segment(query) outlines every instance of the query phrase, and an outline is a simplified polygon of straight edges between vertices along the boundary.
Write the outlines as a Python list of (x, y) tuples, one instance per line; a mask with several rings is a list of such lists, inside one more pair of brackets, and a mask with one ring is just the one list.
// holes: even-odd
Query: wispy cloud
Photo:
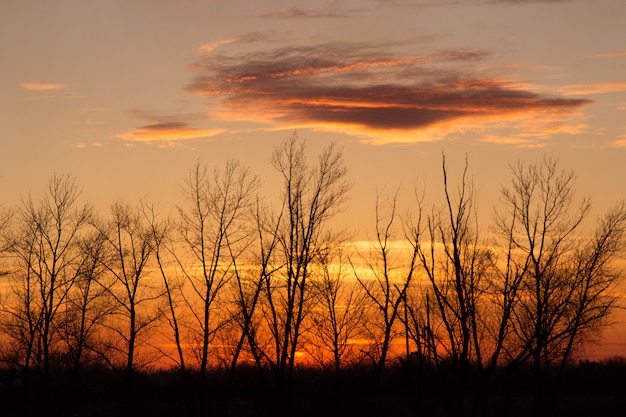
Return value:
[(626, 147), (626, 135), (622, 135), (612, 142), (612, 146), (617, 147)]
[(94, 107), (92, 108), (84, 108), (80, 110), (81, 112), (86, 113), (109, 113), (115, 111), (111, 108), (99, 107)]
[(355, 13), (378, 10), (381, 7), (396, 7), (411, 8), (438, 7), (454, 5), (491, 5), (495, 4), (518, 5), (525, 5), (545, 3), (560, 3), (569, 2), (573, 0), (371, 0), (369, 1), (357, 0), (350, 1), (344, 0), (342, 1), (333, 1), (326, 4), (321, 7), (308, 8), (294, 7), (288, 7), (274, 11), (258, 14), (257, 17), (276, 20), (283, 19), (308, 19), (331, 18), (345, 18), (352, 17)]
[(194, 67), (203, 72), (187, 87), (190, 92), (204, 96), (209, 100), (212, 116), (226, 120), (246, 120), (265, 124), (271, 127), (307, 127), (338, 130), (364, 137), (373, 142), (436, 140), (457, 131), (532, 115), (554, 116), (570, 113), (591, 101), (586, 99), (545, 96), (524, 88), (521, 83), (501, 77), (480, 74), (472, 67), (489, 56), (488, 51), (465, 49), (434, 51), (420, 55), (395, 52), (387, 44), (343, 43), (339, 42), (310, 46), (290, 46), (282, 48), (227, 54), (215, 49), (205, 51)]
[(208, 53), (212, 51), (216, 48), (222, 45), (242, 43), (249, 43), (256, 42), (262, 39), (262, 35), (257, 32), (250, 32), (248, 33), (231, 38), (217, 41), (205, 44), (199, 47), (198, 50), (199, 53)]
[(547, 145), (544, 143), (538, 143), (530, 139), (521, 137), (497, 136), (488, 136), (480, 140), (483, 142), (488, 143), (493, 143), (507, 145), (514, 145), (518, 147), (529, 148), (541, 148)]
[(19, 83), (19, 86), (24, 89), (32, 91), (45, 91), (60, 90), (64, 89), (68, 86), (64, 84), (37, 83)]
[(626, 51), (621, 51), (617, 52), (613, 52), (598, 54), (593, 57), (604, 58), (626, 58)]
[(545, 3), (564, 3), (574, 1), (572, 0), (486, 0), (480, 2), (485, 3), (492, 4), (494, 3), (499, 4), (522, 5), (536, 4)]
[(432, 0), (378, 0), (378, 4), (401, 6), (437, 6), (460, 5), (491, 5), (495, 4), (516, 5), (528, 5), (544, 3), (564, 3), (574, 1), (572, 0), (442, 0), (438, 1)]
[(591, 95), (602, 94), (626, 91), (626, 81), (615, 81), (613, 82), (607, 82), (584, 84), (567, 86), (560, 89), (561, 92), (565, 95)]
[(588, 124), (584, 123), (585, 117), (581, 112), (557, 112), (552, 114), (548, 113), (539, 114), (535, 113), (529, 113), (521, 116), (516, 120), (509, 118), (498, 123), (486, 124), (482, 130), (482, 137), (481, 142), (515, 145), (521, 147), (532, 147), (534, 148), (547, 146), (551, 137), (558, 134), (574, 135), (589, 134), (598, 134), (598, 132), (592, 132), (592, 127)]
[(349, 17), (349, 13), (345, 11), (333, 8), (319, 9), (314, 10), (310, 9), (305, 9), (293, 7), (288, 7), (275, 12), (260, 14), (259, 17), (270, 19), (281, 19), (304, 18), (310, 19), (313, 18), (342, 18)]
[(138, 128), (128, 132), (117, 135), (116, 137), (123, 140), (131, 142), (174, 142), (176, 141), (212, 137), (222, 132), (218, 130), (205, 129), (192, 127), (183, 122), (156, 122)]

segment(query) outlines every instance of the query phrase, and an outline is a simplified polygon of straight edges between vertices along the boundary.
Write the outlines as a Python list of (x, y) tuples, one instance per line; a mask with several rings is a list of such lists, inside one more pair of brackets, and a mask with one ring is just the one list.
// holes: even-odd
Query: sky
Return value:
[(295, 132), (305, 140), (312, 157), (332, 141), (342, 148), (353, 186), (350, 202), (341, 218), (342, 225), (365, 237), (372, 224), (376, 192), (398, 188), (409, 197), (416, 183), (428, 193), (441, 193), (441, 162), (445, 154), (452, 178), (459, 175), (467, 158), (480, 207), (487, 213), (497, 204), (499, 190), (511, 178), (511, 165), (518, 161), (537, 162), (546, 157), (559, 159), (559, 166), (576, 174), (578, 195), (592, 198), (595, 217), (626, 196), (626, 29), (626, 2), (620, 0), (381, 0), (296, 1), (258, 0), (0, 0), (0, 204), (13, 205), (29, 194), (38, 195), (54, 172), (74, 174), (85, 198), (104, 211), (116, 200), (136, 201), (142, 197), (165, 207), (180, 203), (180, 186), (198, 159), (218, 169), (229, 159), (238, 159), (261, 177), (269, 194), (276, 194), (276, 175), (269, 162), (273, 148)]

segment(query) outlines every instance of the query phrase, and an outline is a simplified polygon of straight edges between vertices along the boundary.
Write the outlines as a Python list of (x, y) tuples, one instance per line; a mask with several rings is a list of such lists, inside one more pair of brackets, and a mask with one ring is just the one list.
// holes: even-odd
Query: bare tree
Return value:
[[(230, 252), (235, 266), (234, 270), (235, 278), (231, 283), (231, 291), (234, 295), (231, 314), (233, 318), (232, 325), (237, 328), (238, 338), (234, 344), (234, 349), (231, 359), (230, 370), (231, 376), (242, 356), (247, 354), (246, 360), (254, 362), (262, 373), (265, 362), (263, 355), (266, 349), (260, 344), (261, 340), (258, 336), (258, 330), (261, 326), (263, 313), (259, 307), (268, 277), (276, 271), (271, 261), (278, 244), (278, 233), (265, 229), (267, 216), (257, 198), (253, 215), (256, 226), (256, 240), (247, 252), (241, 253)], [(242, 268), (238, 267), (238, 263), (247, 263), (246, 267)]]
[[(347, 171), (343, 163), (342, 154), (332, 144), (322, 152), (316, 165), (311, 167), (307, 161), (304, 142), (299, 141), (295, 133), (275, 150), (272, 157), (272, 163), (282, 177), (283, 182), (280, 209), (261, 224), (261, 233), (274, 233), (277, 245), (261, 275), (264, 280), (263, 319), (269, 338), (262, 348), (262, 355), (271, 365), (274, 372), (277, 391), (282, 403), (280, 412), (289, 414), (293, 385), (293, 375), (305, 317), (308, 312), (312, 295), (310, 278), (314, 271), (313, 265), (320, 259), (320, 249), (336, 239), (335, 235), (329, 232), (326, 225), (329, 219), (341, 209), (351, 185), (346, 180)], [(270, 237), (265, 242), (275, 241)]]
[(376, 379), (378, 379), (384, 368), (393, 342), (400, 332), (398, 325), (401, 321), (408, 290), (418, 271), (418, 254), (417, 247), (405, 241), (406, 235), (399, 239), (394, 239), (394, 234), (399, 231), (394, 227), (398, 220), (397, 209), (397, 191), (386, 204), (381, 204), (379, 194), (376, 199), (376, 237), (373, 246), (366, 255), (362, 257), (366, 267), (365, 272), (360, 272), (358, 267), (352, 266), (357, 280), (366, 293), (372, 307), (368, 318), (372, 348), (368, 354), (373, 362), (376, 369)]
[(160, 315), (166, 319), (170, 332), (166, 337), (172, 337), (176, 350), (175, 354), (161, 350), (163, 355), (173, 360), (185, 377), (187, 369), (187, 360), (184, 352), (183, 329), (182, 319), (184, 315), (183, 310), (184, 305), (182, 291), (184, 284), (184, 280), (180, 275), (180, 271), (174, 266), (178, 265), (176, 254), (175, 243), (172, 223), (169, 218), (159, 219), (154, 206), (142, 202), (142, 209), (150, 234), (149, 240), (158, 271), (162, 279), (165, 304)]
[[(88, 205), (80, 205), (78, 201), (81, 192), (70, 175), (53, 174), (40, 200), (36, 201), (29, 195), (15, 211), (11, 227), (3, 228), (3, 245), (6, 249), (10, 282), (10, 291), (0, 302), (1, 327), (10, 342), (9, 360), (22, 369), (23, 387), (21, 405), (25, 413), (32, 407), (37, 407), (28, 401), (28, 393), (32, 387), (36, 388), (40, 404), (45, 404), (48, 410), (54, 410), (65, 401), (52, 393), (55, 384), (51, 384), (52, 370), (63, 364), (61, 359), (67, 354), (67, 348), (62, 340), (69, 298), (81, 273), (83, 258), (79, 245), (82, 236), (88, 229), (92, 211)], [(38, 382), (33, 386), (30, 375), (33, 368), (37, 370)]]
[(43, 372), (44, 384), (52, 364), (52, 359), (61, 349), (60, 332), (68, 296), (81, 272), (82, 257), (79, 242), (84, 231), (88, 228), (93, 210), (87, 205), (79, 206), (78, 201), (81, 192), (72, 176), (55, 174), (50, 180), (43, 196), (37, 203), (30, 196), (15, 213), (16, 218), (13, 227), (7, 230), (4, 238), (10, 258), (12, 277), (15, 285), (14, 300), (7, 300), (3, 310), (9, 317), (7, 330), (21, 349), (22, 353), (20, 362), (27, 371), (33, 362)]
[[(137, 347), (148, 343), (148, 336), (159, 316), (156, 300), (161, 296), (161, 290), (149, 276), (149, 263), (153, 254), (152, 234), (139, 208), (119, 201), (111, 206), (111, 218), (96, 225), (104, 242), (105, 255), (102, 260), (102, 266), (107, 270), (98, 283), (107, 293), (113, 304), (113, 311), (104, 325), (105, 331), (101, 345), (93, 347), (111, 367), (123, 377), (127, 384), (131, 387), (135, 371), (140, 363), (137, 359)], [(151, 360), (145, 356), (143, 362)]]
[(310, 314), (309, 319), (311, 330), (307, 336), (305, 346), (310, 355), (324, 368), (329, 367), (337, 374), (343, 366), (358, 363), (363, 360), (360, 348), (360, 343), (365, 337), (367, 295), (352, 279), (349, 271), (350, 265), (347, 257), (344, 253), (346, 248), (338, 247), (329, 247), (326, 251), (321, 253), (319, 262), (321, 270), (321, 276), (313, 281), (316, 303)]
[(187, 358), (184, 336), (185, 307), (183, 290), (185, 279), (180, 269), (178, 259), (176, 255), (176, 245), (174, 225), (169, 217), (160, 218), (154, 206), (143, 202), (142, 211), (150, 232), (149, 240), (154, 258), (162, 283), (164, 304), (159, 306), (160, 310), (159, 315), (167, 321), (167, 326), (163, 331), (163, 336), (174, 343), (175, 353), (168, 349), (157, 347), (157, 349), (163, 356), (172, 360), (180, 372), (182, 387), (182, 394), (184, 401), (187, 415), (192, 416), (194, 412), (193, 405), (193, 397), (188, 373)]
[[(41, 308), (38, 299), (33, 274), (21, 270), (14, 264), (8, 267), (9, 286), (3, 294), (0, 305), (2, 316), (1, 324), (3, 333), (8, 340), (3, 349), (3, 361), (19, 368), (27, 375), (32, 366), (40, 367), (42, 359), (38, 356), (39, 334), (41, 323)], [(26, 259), (31, 259), (30, 254)]]
[(219, 303), (225, 303), (225, 297), (221, 297), (222, 291), (234, 273), (236, 265), (235, 261), (241, 248), (248, 245), (250, 231), (246, 222), (258, 185), (258, 179), (245, 167), (235, 161), (228, 161), (222, 171), (215, 169), (211, 175), (206, 164), (199, 163), (191, 170), (183, 191), (188, 206), (179, 208), (180, 223), (179, 228), (184, 253), (177, 256), (178, 265), (190, 287), (189, 295), (185, 297), (193, 322), (191, 326), (198, 348), (198, 354), (201, 379), (204, 381), (209, 364), (210, 344), (217, 331), (223, 327), (231, 317), (227, 315), (220, 317), (219, 312), (227, 310), (216, 308)]
[[(448, 170), (444, 155), (442, 162), (444, 205), (443, 209), (435, 209), (422, 221), (422, 211), (419, 207), (417, 226), (411, 226), (412, 242), (415, 246), (423, 270), (430, 284), (430, 298), (433, 304), (426, 306), (434, 312), (428, 315), (428, 328), (432, 333), (432, 356), (442, 375), (446, 377), (444, 383), (450, 388), (445, 391), (448, 397), (448, 413), (453, 416), (463, 416), (465, 412), (470, 367), (473, 363), (482, 369), (487, 332), (485, 327), (487, 279), (493, 266), (491, 252), (480, 244), (474, 204), (475, 197), (471, 183), (467, 177), (468, 165), (466, 161), (459, 185), (455, 194), (449, 185)], [(424, 220), (426, 226), (419, 226)], [(434, 325), (435, 319), (439, 325)]]
[[(10, 234), (8, 232), (12, 226), (12, 219), (14, 214), (12, 210), (3, 206), (0, 206), (0, 259), (4, 261), (5, 256), (7, 256), (9, 250), (12, 242), (6, 239)], [(0, 270), (0, 277), (9, 273), (9, 271), (7, 270)], [(2, 266), (3, 268), (6, 266), (3, 262)]]
[(581, 227), (591, 208), (590, 199), (582, 199), (578, 207), (574, 207), (574, 189), (575, 177), (572, 172), (558, 171), (556, 160), (544, 159), (541, 163), (532, 165), (518, 163), (513, 169), (512, 187), (502, 189), (502, 210), (496, 218), (500, 233), (505, 239), (505, 244), (513, 248), (508, 261), (519, 271), (523, 271), (519, 297), (512, 322), (515, 337), (508, 344), (514, 363), (530, 360), (534, 373), (534, 415), (541, 416), (551, 414), (558, 388), (559, 372), (555, 381), (551, 384), (548, 378), (550, 368), (562, 369), (582, 342), (606, 323), (606, 318), (615, 305), (616, 297), (611, 291), (620, 276), (610, 268), (623, 243), (626, 220), (626, 210), (623, 204), (618, 205), (600, 220), (598, 229), (593, 237), (586, 235)]
[(98, 232), (93, 232), (81, 239), (79, 243), (81, 254), (81, 260), (77, 276), (72, 290), (66, 298), (66, 304), (63, 314), (62, 326), (59, 330), (62, 339), (66, 345), (68, 366), (71, 370), (74, 383), (81, 367), (87, 362), (95, 359), (88, 348), (95, 345), (99, 330), (106, 318), (111, 312), (111, 305), (107, 295), (107, 291), (98, 284), (101, 280), (105, 270), (102, 263), (105, 252), (104, 241)]

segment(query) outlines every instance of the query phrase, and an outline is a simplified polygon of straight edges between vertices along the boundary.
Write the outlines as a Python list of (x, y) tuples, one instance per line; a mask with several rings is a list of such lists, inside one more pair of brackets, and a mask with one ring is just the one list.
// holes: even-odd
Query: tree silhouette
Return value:
[(209, 360), (209, 345), (217, 330), (221, 328), (230, 317), (220, 317), (214, 307), (219, 303), (222, 291), (232, 277), (234, 265), (231, 252), (248, 239), (250, 233), (244, 220), (249, 213), (252, 198), (258, 186), (258, 181), (247, 168), (234, 161), (229, 161), (223, 171), (215, 170), (211, 176), (206, 165), (199, 163), (191, 172), (183, 190), (188, 206), (179, 208), (180, 223), (179, 230), (185, 253), (176, 257), (192, 293), (186, 297), (193, 321), (192, 330), (197, 341), (200, 372), (201, 378), (205, 378)]
[(360, 273), (358, 268), (353, 267), (356, 279), (367, 295), (371, 305), (368, 310), (369, 334), (371, 349), (368, 353), (376, 370), (375, 381), (379, 378), (386, 364), (393, 341), (398, 335), (399, 330), (397, 325), (400, 321), (408, 290), (417, 272), (418, 253), (415, 247), (408, 245), (408, 251), (403, 251), (402, 247), (394, 247), (394, 226), (397, 221), (397, 191), (387, 203), (388, 207), (380, 202), (380, 195), (376, 199), (376, 218), (375, 225), (376, 237), (369, 251), (362, 259), (365, 263), (367, 272)]
[(96, 226), (103, 240), (105, 255), (101, 258), (102, 265), (106, 271), (98, 282), (101, 288), (106, 292), (111, 304), (111, 313), (103, 324), (102, 335), (98, 344), (90, 349), (99, 354), (123, 379), (125, 386), (124, 395), (125, 413), (132, 415), (136, 370), (153, 359), (148, 356), (138, 357), (137, 352), (138, 348), (149, 343), (148, 339), (160, 315), (155, 303), (161, 296), (162, 292), (159, 285), (149, 278), (149, 263), (153, 255), (152, 233), (140, 209), (122, 201), (118, 201), (111, 206), (111, 217), (104, 221), (97, 222)]
[(79, 205), (80, 190), (71, 176), (55, 174), (49, 181), (44, 193), (38, 202), (29, 196), (16, 211), (14, 224), (4, 231), (4, 241), (8, 250), (13, 292), (2, 304), (3, 324), (4, 331), (14, 342), (13, 362), (23, 369), (24, 385), (29, 385), (31, 368), (35, 367), (40, 377), (38, 384), (43, 403), (51, 405), (53, 397), (50, 388), (50, 376), (53, 367), (59, 365), (58, 360), (64, 353), (63, 332), (68, 314), (69, 297), (84, 269), (83, 265), (88, 259), (81, 249), (79, 242), (89, 226), (93, 211), (89, 205)]
[(616, 295), (611, 291), (620, 275), (610, 268), (623, 244), (626, 221), (626, 209), (622, 202), (600, 220), (594, 237), (583, 234), (582, 226), (591, 208), (590, 199), (582, 199), (578, 207), (574, 206), (574, 189), (575, 177), (572, 172), (559, 171), (555, 160), (545, 159), (541, 163), (528, 165), (520, 162), (513, 169), (512, 188), (503, 188), (501, 209), (496, 218), (498, 229), (505, 240), (503, 246), (512, 247), (507, 260), (521, 274), (520, 295), (514, 311), (512, 338), (508, 345), (509, 351), (514, 352), (511, 362), (516, 363), (530, 360), (534, 374), (534, 416), (546, 416), (552, 412), (558, 388), (559, 372), (555, 381), (551, 384), (548, 378), (550, 369), (555, 366), (561, 371), (571, 356), (584, 340), (601, 327), (616, 304)]
[(446, 389), (446, 400), (449, 416), (461, 416), (465, 414), (470, 378), (469, 372), (472, 365), (482, 368), (484, 351), (490, 344), (486, 337), (489, 333), (485, 327), (486, 303), (486, 281), (492, 266), (490, 249), (480, 243), (476, 217), (475, 197), (472, 185), (468, 177), (468, 164), (466, 160), (459, 184), (455, 193), (449, 183), (447, 162), (443, 155), (442, 164), (444, 202), (443, 208), (434, 208), (426, 217), (420, 200), (418, 200), (417, 219), (413, 219), (408, 227), (411, 243), (414, 247), (421, 267), (430, 288), (424, 306), (429, 310), (424, 325), (428, 332), (425, 340), (429, 347), (429, 356), (438, 370)]
[(363, 362), (363, 355), (360, 349), (360, 341), (366, 338), (366, 308), (368, 304), (367, 295), (359, 285), (355, 284), (350, 271), (350, 265), (346, 249), (340, 244), (328, 248), (321, 254), (319, 262), (321, 270), (320, 275), (312, 283), (314, 287), (314, 296), (317, 302), (311, 311), (309, 317), (311, 330), (306, 337), (305, 348), (310, 356), (324, 369), (331, 369), (337, 375), (345, 365), (359, 364)]
[[(315, 272), (314, 264), (320, 260), (320, 251), (331, 242), (336, 241), (336, 236), (327, 230), (327, 221), (342, 208), (351, 187), (346, 178), (347, 171), (343, 163), (342, 154), (332, 144), (320, 154), (317, 164), (311, 167), (307, 161), (304, 142), (299, 141), (295, 133), (275, 149), (272, 158), (272, 163), (282, 178), (280, 209), (263, 220), (262, 233), (272, 232), (274, 237), (264, 238), (264, 242), (275, 242), (267, 266), (262, 272), (263, 284), (263, 320), (268, 337), (266, 344), (254, 342), (261, 350), (261, 354), (273, 369), (280, 414), (291, 414), (291, 405), (294, 371), (305, 317), (311, 305), (312, 289), (311, 280)], [(254, 337), (260, 336), (258, 331)]]
[[(490, 232), (479, 229), (477, 201), (467, 159), (455, 186), (443, 156), (441, 199), (426, 210), (424, 195), (418, 195), (414, 209), (401, 216), (399, 190), (386, 199), (376, 194), (374, 238), (366, 245), (331, 227), (334, 215), (343, 210), (351, 187), (340, 150), (333, 145), (324, 148), (316, 161), (310, 161), (304, 143), (294, 134), (274, 149), (271, 162), (281, 180), (277, 201), (259, 194), (259, 179), (235, 160), (213, 171), (200, 161), (191, 169), (183, 188), (184, 203), (164, 216), (151, 204), (115, 202), (106, 217), (96, 217), (89, 205), (79, 203), (80, 192), (72, 176), (53, 174), (40, 199), (26, 198), (18, 206), (0, 210), (0, 410), (6, 398), (12, 398), (14, 414), (84, 414), (82, 409), (69, 409), (94, 393), (91, 376), (118, 375), (123, 381), (104, 402), (118, 402), (128, 416), (158, 392), (159, 401), (185, 401), (187, 414), (244, 414), (262, 403), (269, 408), (257, 412), (287, 417), (300, 411), (342, 414), (348, 410), (377, 415), (382, 407), (391, 414), (405, 415), (411, 406), (420, 415), (477, 416), (531, 414), (540, 417), (556, 414), (559, 395), (573, 395), (569, 377), (590, 372), (590, 363), (570, 366), (610, 322), (611, 315), (619, 306), (617, 287), (623, 276), (617, 262), (623, 251), (626, 233), (626, 203), (620, 201), (596, 220), (590, 219), (591, 199), (576, 200), (574, 173), (559, 169), (557, 161), (547, 158), (536, 164), (513, 164), (511, 182), (503, 187)], [(150, 374), (148, 366), (159, 360), (159, 374)], [(163, 370), (166, 362), (175, 366), (175, 374)], [(15, 373), (14, 384), (2, 384)]]

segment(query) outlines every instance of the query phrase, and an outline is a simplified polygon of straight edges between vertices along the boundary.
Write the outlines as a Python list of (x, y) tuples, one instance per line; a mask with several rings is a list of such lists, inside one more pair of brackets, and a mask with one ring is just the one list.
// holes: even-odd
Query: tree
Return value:
[(316, 303), (309, 316), (309, 320), (311, 329), (305, 343), (306, 349), (311, 357), (323, 368), (330, 368), (337, 375), (344, 366), (361, 362), (363, 358), (357, 343), (365, 337), (367, 296), (360, 286), (350, 279), (349, 262), (340, 244), (335, 247), (330, 247), (320, 254), (319, 266), (321, 275), (312, 282)]
[[(466, 161), (457, 192), (453, 193), (449, 183), (445, 155), (442, 160), (444, 203), (443, 209), (435, 209), (423, 220), (421, 206), (418, 210), (418, 221), (410, 227), (412, 243), (416, 249), (423, 270), (430, 286), (427, 308), (435, 314), (428, 314), (428, 328), (432, 336), (431, 350), (434, 362), (448, 387), (446, 391), (448, 412), (450, 416), (461, 416), (465, 414), (467, 390), (470, 380), (471, 364), (482, 370), (484, 350), (491, 344), (487, 339), (490, 329), (486, 327), (488, 314), (487, 281), (493, 267), (491, 250), (480, 243), (476, 217), (475, 198), (472, 185), (467, 177), (468, 165)], [(441, 327), (441, 332), (432, 330)], [(422, 230), (422, 220), (426, 223)], [(498, 358), (492, 358), (495, 364)]]
[(290, 414), (294, 372), (305, 317), (310, 309), (312, 292), (311, 278), (315, 271), (314, 264), (319, 261), (322, 249), (339, 238), (327, 229), (327, 221), (342, 208), (351, 187), (346, 178), (347, 171), (343, 163), (342, 153), (331, 144), (320, 155), (316, 165), (311, 167), (307, 161), (304, 142), (299, 141), (295, 133), (274, 150), (271, 162), (282, 177), (282, 192), (279, 210), (261, 223), (261, 234), (274, 233), (275, 237), (263, 238), (264, 242), (276, 242), (276, 246), (270, 245), (273, 253), (260, 257), (270, 260), (262, 270), (263, 286), (263, 320), (268, 337), (266, 346), (258, 342), (259, 332), (255, 335), (263, 357), (271, 366), (274, 372), (277, 393), (283, 403), (279, 412)]
[(119, 200), (111, 206), (111, 218), (96, 224), (103, 242), (105, 254), (102, 258), (102, 265), (106, 272), (98, 282), (101, 287), (108, 295), (112, 304), (112, 311), (104, 325), (104, 332), (101, 345), (93, 347), (112, 368), (122, 376), (130, 391), (132, 387), (134, 374), (138, 366), (137, 355), (137, 347), (147, 343), (147, 338), (159, 316), (155, 301), (161, 296), (161, 290), (149, 277), (149, 263), (153, 255), (152, 232), (139, 209)]
[(238, 329), (239, 336), (236, 342), (230, 365), (230, 375), (232, 375), (244, 350), (244, 346), (247, 342), (249, 360), (253, 360), (261, 374), (264, 366), (263, 347), (259, 344), (258, 331), (262, 323), (262, 312), (259, 307), (265, 285), (270, 275), (276, 271), (271, 263), (272, 258), (278, 244), (278, 234), (264, 228), (267, 217), (257, 196), (257, 200), (253, 212), (256, 229), (256, 239), (249, 251), (243, 252), (249, 257), (237, 256), (232, 252), (232, 258), (235, 265), (242, 261), (249, 265), (245, 268), (234, 267), (235, 279), (231, 288), (234, 295), (233, 311), (230, 313), (233, 318), (232, 324)]
[(6, 230), (5, 239), (11, 264), (12, 279), (15, 284), (14, 300), (7, 300), (2, 312), (10, 317), (5, 328), (20, 348), (19, 362), (26, 371), (34, 364), (43, 373), (45, 387), (55, 353), (60, 353), (61, 345), (60, 333), (62, 328), (63, 314), (69, 295), (82, 271), (84, 258), (79, 243), (84, 232), (88, 229), (92, 215), (91, 206), (78, 204), (80, 189), (76, 186), (74, 178), (69, 175), (54, 174), (50, 180), (43, 196), (37, 203), (30, 196), (15, 213), (16, 220), (12, 228)]
[(106, 290), (99, 285), (106, 270), (102, 264), (105, 253), (104, 240), (96, 230), (81, 238), (79, 245), (82, 257), (72, 291), (67, 294), (62, 325), (59, 330), (60, 335), (66, 346), (67, 363), (65, 366), (72, 370), (73, 383), (75, 383), (80, 369), (86, 361), (94, 360), (90, 347), (95, 346), (99, 331), (107, 317), (111, 312), (111, 305), (108, 299)]
[(193, 400), (188, 373), (187, 363), (188, 363), (183, 336), (184, 308), (183, 296), (184, 279), (181, 275), (180, 270), (171, 266), (179, 265), (177, 261), (173, 228), (173, 223), (170, 218), (160, 219), (153, 205), (142, 203), (142, 211), (150, 232), (150, 238), (151, 250), (154, 255), (156, 266), (161, 277), (163, 285), (163, 294), (165, 301), (165, 306), (160, 307), (159, 316), (163, 317), (168, 325), (170, 331), (164, 330), (167, 336), (173, 339), (176, 353), (158, 347), (159, 352), (174, 361), (180, 373), (182, 385), (182, 390), (187, 416), (193, 416)]
[(15, 212), (13, 224), (3, 230), (3, 245), (7, 250), (9, 275), (11, 282), (11, 291), (2, 301), (0, 308), (2, 315), (2, 329), (11, 341), (10, 361), (21, 368), (24, 388), (22, 392), (25, 396), (22, 400), (23, 413), (32, 406), (26, 397), (31, 387), (31, 370), (36, 369), (38, 378), (36, 387), (40, 402), (49, 410), (54, 410), (65, 400), (52, 393), (54, 386), (51, 382), (52, 369), (63, 365), (62, 357), (66, 356), (69, 345), (65, 345), (63, 338), (70, 308), (69, 300), (83, 269), (83, 265), (86, 259), (79, 243), (89, 227), (92, 211), (91, 206), (78, 204), (78, 199), (81, 193), (74, 180), (69, 174), (54, 174), (50, 180), (41, 199), (36, 202), (30, 195)]
[(360, 273), (358, 268), (353, 266), (356, 279), (365, 292), (372, 306), (369, 314), (371, 349), (368, 353), (376, 369), (375, 379), (378, 380), (385, 366), (393, 342), (399, 332), (397, 323), (401, 321), (402, 308), (405, 304), (408, 290), (417, 272), (418, 251), (416, 246), (404, 245), (402, 240), (394, 240), (394, 227), (397, 220), (397, 191), (389, 201), (387, 213), (384, 206), (380, 201), (380, 195), (376, 199), (376, 219), (375, 223), (376, 235), (375, 242), (369, 252), (362, 258), (366, 265), (366, 272)]
[[(622, 202), (607, 213), (599, 222), (594, 236), (586, 235), (582, 227), (591, 209), (590, 199), (582, 199), (578, 207), (574, 206), (574, 191), (575, 177), (572, 172), (558, 170), (556, 160), (544, 159), (541, 163), (529, 165), (519, 163), (513, 167), (512, 188), (502, 188), (502, 210), (497, 214), (496, 222), (505, 247), (511, 247), (508, 260), (521, 274), (520, 295), (515, 308), (512, 323), (514, 336), (507, 346), (513, 352), (512, 361), (518, 363), (530, 360), (534, 377), (534, 415), (539, 416), (549, 415), (552, 411), (562, 369), (582, 342), (606, 324), (606, 319), (615, 307), (616, 297), (612, 290), (620, 275), (611, 267), (624, 242), (624, 231), (626, 227), (626, 208)], [(558, 371), (555, 379), (550, 382), (549, 371), (555, 367)]]
[(164, 317), (168, 324), (176, 349), (176, 355), (161, 350), (162, 354), (174, 361), (184, 377), (186, 377), (187, 361), (184, 351), (182, 316), (183, 298), (182, 294), (183, 282), (175, 268), (170, 267), (176, 265), (175, 242), (173, 238), (172, 223), (169, 218), (163, 220), (159, 219), (154, 206), (143, 203), (142, 210), (150, 235), (149, 241), (158, 271), (161, 277), (163, 285), (163, 292), (166, 306), (161, 308), (160, 316)]
[(207, 165), (199, 162), (190, 172), (183, 191), (189, 206), (179, 208), (180, 221), (179, 226), (181, 242), (185, 252), (177, 256), (178, 265), (190, 288), (190, 295), (185, 297), (193, 322), (192, 329), (198, 348), (200, 375), (204, 381), (209, 364), (210, 344), (216, 333), (220, 329), (231, 319), (227, 316), (219, 317), (217, 305), (221, 302), (222, 291), (234, 273), (235, 263), (240, 251), (248, 245), (251, 231), (246, 223), (258, 185), (258, 179), (245, 167), (235, 161), (228, 161), (222, 171), (216, 169), (210, 174)]

